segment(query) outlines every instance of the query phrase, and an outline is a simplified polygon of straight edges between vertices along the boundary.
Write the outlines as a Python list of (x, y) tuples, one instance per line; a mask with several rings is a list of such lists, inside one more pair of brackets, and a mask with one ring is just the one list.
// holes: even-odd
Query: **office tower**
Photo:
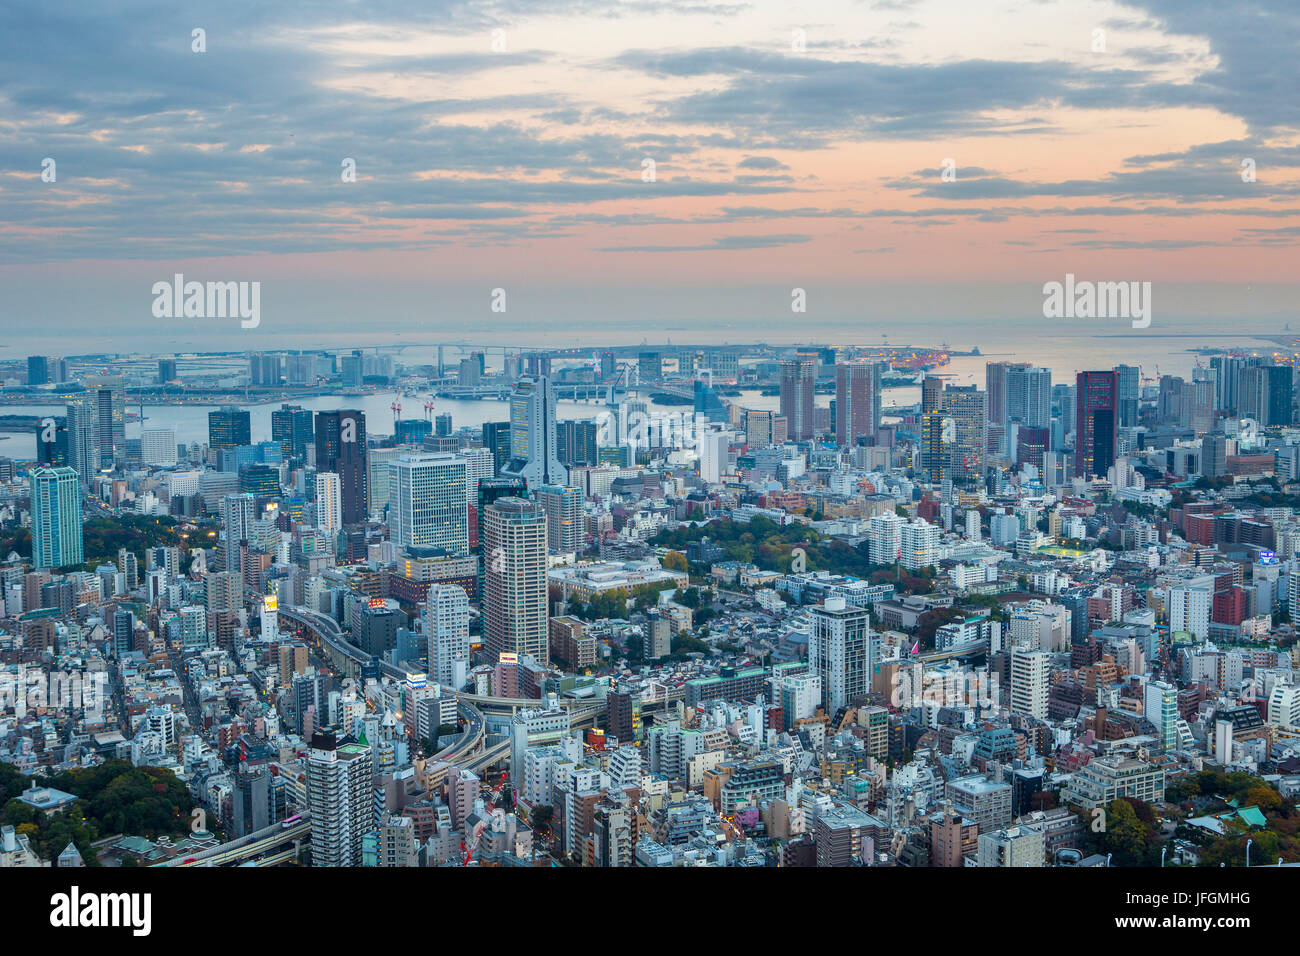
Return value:
[(1076, 417), (1074, 476), (1088, 478), (1105, 477), (1116, 456), (1118, 435), (1117, 406), (1117, 377), (1114, 371), (1080, 371), (1076, 379)]
[(1006, 373), (1005, 418), (1004, 423), (1019, 422), (1029, 427), (1042, 428), (1050, 426), (1051, 418), (1051, 400), (1052, 390), (1050, 369), (1033, 367), (1028, 365), (1016, 365), (1008, 368)]
[(280, 408), (272, 412), (271, 421), (271, 440), (280, 442), (283, 460), (303, 459), (307, 456), (307, 448), (314, 442), (313, 412), (296, 405), (282, 404)]
[(940, 410), (923, 413), (921, 431), (922, 469), (930, 483), (937, 484), (947, 480), (950, 476), (952, 445), (954, 437), (954, 424), (953, 419), (945, 415)]
[(1120, 365), (1114, 368), (1117, 378), (1118, 427), (1136, 427), (1139, 422), (1140, 383), (1140, 368), (1136, 366)]
[(502, 476), (498, 476), (490, 479), (480, 479), (477, 491), (477, 513), (482, 516), (487, 506), (500, 498), (509, 497), (524, 498), (526, 493), (526, 484), (521, 478)]
[(274, 387), (280, 384), (282, 369), (282, 355), (270, 353), (253, 353), (248, 356), (249, 368), (249, 379), (252, 386)]
[(854, 445), (860, 437), (869, 436), (874, 437), (879, 426), (880, 402), (880, 376), (884, 368), (881, 364), (849, 363), (836, 365), (836, 415), (835, 434), (838, 445)]
[(140, 586), (138, 559), (134, 552), (126, 548), (119, 548), (116, 565), (119, 571), (123, 574), (126, 590), (133, 591)]
[(1050, 428), (1038, 428), (1023, 427), (1016, 430), (1015, 453), (1016, 468), (1019, 469), (1028, 464), (1032, 465), (1042, 473), (1044, 466), (1044, 457), (1050, 446)]
[(808, 657), (809, 673), (821, 679), (822, 700), (828, 714), (833, 715), (840, 709), (865, 697), (869, 691), (874, 658), (874, 643), (869, 621), (869, 612), (865, 607), (847, 606), (843, 597), (828, 597), (823, 604), (811, 608)]
[(772, 411), (764, 410), (746, 410), (744, 414), (744, 427), (748, 445), (753, 448), (767, 447), (784, 443), (787, 437), (785, 418)]
[(167, 384), (177, 381), (179, 377), (178, 373), (177, 360), (174, 358), (160, 358), (158, 362), (157, 384)]
[(945, 390), (944, 403), (944, 414), (953, 420), (953, 442), (951, 448), (951, 472), (954, 479), (983, 477), (987, 450), (989, 422), (987, 417), (986, 394), (972, 386), (952, 386)]
[(33, 566), (39, 569), (54, 569), (83, 563), (84, 558), (81, 507), (81, 490), (76, 471), (69, 466), (39, 467), (30, 474), (30, 504)]
[(469, 603), (465, 590), (457, 585), (432, 584), (429, 589), (426, 598), (425, 629), (427, 641), (428, 672), (432, 680), (447, 687), (458, 688), (468, 672), (471, 641), (469, 631)]
[(557, 449), (561, 462), (567, 467), (596, 465), (598, 459), (597, 438), (598, 428), (596, 420), (560, 421), (557, 432)]
[(1010, 665), (1010, 697), (1009, 710), (1014, 714), (1021, 714), (1040, 720), (1047, 719), (1050, 658), (1046, 651), (1018, 649), (1012, 649)]
[(510, 422), (487, 422), (482, 425), (482, 444), (493, 452), (494, 473), (499, 474), (511, 457), (510, 440)]
[(922, 413), (926, 414), (941, 411), (943, 404), (943, 394), (944, 384), (942, 378), (928, 375), (923, 378), (922, 387)]
[(567, 483), (567, 470), (558, 457), (555, 414), (556, 400), (550, 379), (544, 376), (520, 379), (510, 397), (510, 436), (511, 458), (499, 472), (504, 475), (524, 478), (530, 488), (542, 485)]
[(66, 418), (58, 418), (45, 417), (37, 420), (35, 428), (37, 457), (38, 464), (56, 466), (70, 466), (70, 445), (69, 432)]
[(485, 617), (484, 630), (485, 644), (493, 659), (502, 653), (529, 654), (544, 667), (549, 661), (547, 567), (547, 534), (545, 513), (536, 503), (506, 496), (485, 507), (481, 520), (484, 544)]
[(415, 548), (438, 548), (451, 555), (461, 556), (468, 553), (468, 521), (465, 459), (449, 454), (404, 455), (389, 462), (389, 519), (390, 541), (406, 551)]
[(780, 413), (786, 418), (789, 437), (795, 441), (810, 440), (815, 436), (814, 409), (815, 379), (815, 364), (810, 360), (784, 360), (780, 364)]
[(366, 518), (368, 499), (367, 448), (365, 417), (361, 410), (349, 409), (317, 412), (315, 420), (316, 469), (338, 474), (340, 479), (342, 510), (342, 522), (345, 527), (361, 523)]
[(1226, 466), (1227, 438), (1224, 434), (1216, 432), (1204, 435), (1201, 444), (1201, 474), (1207, 478), (1216, 478), (1225, 475), (1227, 470)]
[(100, 459), (97, 442), (98, 438), (95, 407), (87, 402), (78, 400), (70, 403), (67, 407), (66, 420), (68, 432), (68, 464), (76, 470), (83, 485), (100, 470)]
[(361, 864), (362, 836), (373, 828), (372, 754), (370, 746), (352, 742), (340, 742), (333, 733), (317, 732), (312, 735), (306, 763), (307, 804), (312, 816), (312, 865), (317, 866), (356, 866)]
[(225, 406), (209, 413), (209, 448), (220, 449), (251, 445), (251, 418), (248, 410), (232, 406)]
[(94, 401), (96, 424), (96, 440), (101, 462), (115, 462), (125, 451), (125, 387), (121, 376), (107, 376), (86, 385)]
[(727, 422), (729, 418), (727, 407), (712, 386), (701, 379), (696, 379), (693, 383), (693, 411), (698, 421), (701, 417), (708, 422)]
[(243, 597), (243, 579), (237, 567), (230, 570), (209, 573), (204, 576), (205, 594), (205, 606), (208, 613), (215, 614), (228, 614), (236, 612), (241, 608)]
[(715, 484), (721, 481), (722, 475), (729, 470), (730, 433), (709, 431), (699, 437), (699, 473), (701, 480), (708, 484)]
[(991, 424), (1005, 426), (1008, 419), (1008, 374), (1011, 368), (1025, 368), (1024, 363), (1012, 363), (1003, 361), (986, 363), (986, 371), (987, 419)]
[(337, 474), (330, 472), (318, 472), (315, 477), (316, 507), (316, 525), (323, 534), (333, 537), (342, 529), (342, 500), (340, 479)]
[(604, 351), (600, 353), (600, 376), (601, 380), (607, 380), (612, 378), (616, 375), (617, 369), (617, 360), (616, 353), (609, 351)]
[(563, 554), (582, 551), (585, 545), (585, 536), (583, 500), (580, 488), (550, 485), (537, 488), (535, 492), (536, 501), (546, 515), (548, 548), (552, 553)]
[(1215, 410), (1232, 414), (1237, 412), (1239, 379), (1240, 373), (1245, 366), (1244, 360), (1240, 357), (1226, 356), (1215, 356), (1210, 358), (1210, 366), (1215, 372), (1216, 393), (1215, 398)]
[(245, 763), (241, 763), (232, 790), (232, 812), (230, 824), (230, 836), (237, 839), (272, 825), (280, 819), (277, 807), (274, 782), (278, 778), (265, 766), (251, 768)]
[(146, 464), (162, 466), (176, 465), (178, 448), (175, 430), (170, 428), (154, 428), (141, 430), (141, 461)]
[(1158, 424), (1177, 427), (1187, 425), (1187, 419), (1184, 413), (1184, 381), (1180, 376), (1164, 375), (1160, 377), (1158, 397), (1156, 407)]
[(477, 491), (479, 483), (484, 480), (494, 477), (494, 460), (490, 450), (482, 447), (468, 447), (461, 450), (456, 454), (466, 462), (466, 493), (467, 503), (473, 505), (477, 504)]
[(48, 368), (48, 359), (44, 356), (28, 356), (27, 361), (28, 373), (27, 382), (28, 386), (37, 386), (47, 384), (50, 380)]
[(638, 358), (638, 377), (641, 382), (658, 382), (663, 378), (662, 365), (662, 355), (657, 352), (641, 352)]
[(868, 540), (869, 560), (872, 565), (893, 565), (897, 563), (901, 548), (901, 529), (905, 522), (903, 517), (893, 513), (872, 516), (868, 528)]
[(1238, 399), (1238, 417), (1253, 418), (1261, 427), (1286, 426), (1292, 424), (1293, 372), (1290, 366), (1266, 365), (1247, 365), (1239, 372)]
[(446, 437), (452, 435), (452, 415), (449, 413), (442, 413), (435, 416), (434, 423), (434, 434), (440, 437)]
[(225, 495), (222, 500), (221, 515), (225, 537), (224, 542), (224, 570), (242, 573), (240, 558), (240, 544), (252, 539), (252, 528), (255, 517), (255, 499), (251, 494), (242, 493)]

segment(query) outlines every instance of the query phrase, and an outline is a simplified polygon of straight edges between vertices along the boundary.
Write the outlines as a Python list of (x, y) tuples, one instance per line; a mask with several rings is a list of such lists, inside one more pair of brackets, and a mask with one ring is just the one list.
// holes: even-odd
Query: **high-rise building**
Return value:
[(942, 379), (936, 376), (927, 375), (923, 378), (922, 387), (922, 413), (925, 414), (940, 411), (943, 405), (943, 394), (944, 384)]
[(936, 485), (945, 481), (950, 477), (952, 447), (954, 436), (954, 421), (939, 409), (922, 414), (921, 444), (922, 468), (929, 482)]
[(427, 641), (428, 673), (433, 680), (444, 686), (458, 688), (468, 672), (470, 647), (468, 596), (462, 587), (449, 584), (432, 584), (427, 592), (424, 624)]
[(223, 496), (221, 512), (224, 535), (224, 570), (234, 572), (242, 572), (240, 560), (240, 544), (252, 540), (252, 530), (256, 512), (255, 499), (252, 494), (240, 493)]
[(175, 429), (171, 428), (150, 428), (141, 431), (141, 461), (146, 464), (162, 466), (176, 465), (178, 448)]
[(544, 376), (520, 379), (510, 397), (511, 458), (499, 473), (524, 478), (530, 488), (546, 485), (567, 483), (567, 470), (559, 459), (556, 430), (556, 398), (550, 379)]
[(901, 531), (906, 519), (896, 514), (889, 513), (874, 516), (869, 520), (868, 537), (869, 560), (872, 565), (895, 565), (898, 561), (901, 548)]
[(39, 569), (52, 569), (79, 564), (84, 560), (81, 506), (81, 490), (76, 471), (69, 466), (40, 467), (30, 474), (30, 502), (32, 541), (32, 564)]
[(535, 495), (538, 504), (546, 514), (548, 547), (552, 553), (561, 554), (580, 552), (585, 546), (585, 525), (582, 492), (576, 487), (548, 485), (536, 488)]
[(1051, 400), (1052, 390), (1050, 369), (1034, 367), (1029, 365), (1017, 365), (1008, 368), (1006, 375), (1006, 408), (1004, 425), (1013, 422), (1019, 422), (1025, 426), (1039, 428), (1049, 427), (1051, 422)]
[(941, 538), (941, 529), (919, 518), (902, 525), (899, 530), (900, 546), (899, 564), (906, 570), (919, 570), (923, 568), (937, 566), (940, 558), (939, 549)]
[(332, 472), (318, 472), (315, 477), (316, 509), (316, 525), (323, 534), (333, 537), (343, 528), (341, 486), (339, 476)]
[(468, 553), (468, 520), (465, 459), (449, 454), (425, 454), (400, 457), (389, 461), (389, 512), (390, 540), (400, 548), (437, 548), (457, 557)]
[(28, 386), (37, 386), (49, 383), (48, 359), (44, 356), (28, 356), (27, 361), (28, 371), (27, 382)]
[(1136, 366), (1120, 365), (1114, 368), (1117, 378), (1118, 427), (1136, 427), (1139, 423), (1140, 383), (1140, 368)]
[(816, 366), (812, 360), (795, 359), (780, 362), (780, 414), (786, 418), (789, 437), (797, 441), (812, 439), (815, 435), (814, 404)]
[(362, 836), (373, 828), (372, 754), (370, 746), (345, 740), (340, 742), (332, 733), (318, 732), (313, 734), (306, 762), (307, 805), (312, 815), (312, 862), (314, 866), (356, 866), (361, 864)]
[(1046, 651), (1019, 649), (1012, 649), (1010, 665), (1010, 699), (1009, 710), (1014, 714), (1021, 714), (1041, 720), (1047, 719), (1050, 657)]
[(98, 449), (98, 437), (96, 411), (94, 406), (85, 401), (78, 400), (68, 404), (66, 417), (68, 436), (68, 463), (77, 473), (83, 485), (100, 470), (100, 457)]
[(68, 426), (65, 418), (44, 417), (39, 419), (35, 427), (37, 458), (38, 464), (56, 466), (70, 466), (70, 446)]
[(983, 477), (987, 451), (989, 426), (986, 404), (986, 394), (972, 386), (951, 386), (944, 391), (944, 415), (953, 419), (953, 442), (951, 448), (951, 472), (954, 479)]
[(251, 445), (251, 416), (248, 410), (232, 406), (224, 406), (209, 413), (209, 447), (213, 449), (231, 448)]
[(302, 459), (306, 457), (308, 448), (313, 442), (314, 436), (312, 411), (296, 405), (282, 404), (280, 408), (272, 412), (271, 421), (271, 440), (281, 442), (281, 452), (284, 460)]
[(828, 714), (833, 714), (838, 710), (866, 696), (870, 689), (871, 674), (878, 652), (870, 627), (868, 610), (864, 607), (848, 606), (842, 597), (828, 597), (823, 604), (811, 608), (808, 659), (810, 675), (820, 677), (824, 704)]
[(987, 419), (989, 423), (998, 426), (1005, 426), (1008, 419), (1008, 374), (1011, 368), (1024, 368), (1024, 363), (1012, 363), (1003, 361), (986, 363), (986, 371)]
[(96, 439), (101, 462), (115, 462), (125, 453), (125, 386), (121, 376), (107, 376), (86, 385), (95, 403)]
[(329, 471), (339, 475), (342, 506), (342, 519), (344, 526), (357, 525), (366, 519), (368, 501), (367, 446), (365, 416), (361, 410), (346, 409), (316, 412), (315, 424), (316, 468), (320, 471)]
[(1113, 371), (1082, 371), (1077, 373), (1076, 386), (1076, 418), (1074, 475), (1080, 477), (1105, 477), (1116, 457), (1118, 437), (1118, 420), (1117, 411), (1118, 397), (1117, 374)]
[(487, 422), (482, 425), (482, 437), (483, 445), (492, 451), (494, 467), (494, 474), (500, 474), (501, 470), (510, 459), (511, 455), (510, 444), (510, 422)]
[(1227, 438), (1224, 434), (1215, 432), (1204, 435), (1201, 444), (1201, 472), (1204, 477), (1211, 478), (1217, 478), (1226, 474)]
[(880, 423), (880, 376), (884, 367), (879, 363), (849, 363), (836, 365), (836, 417), (835, 430), (837, 443), (842, 446), (856, 444), (859, 438), (867, 436), (874, 437)]
[(484, 550), (484, 636), (486, 647), (494, 657), (502, 653), (529, 654), (542, 666), (549, 662), (547, 559), (547, 533), (545, 513), (536, 503), (517, 498), (503, 497), (484, 508), (481, 521)]
[(177, 360), (174, 358), (159, 358), (158, 363), (157, 384), (166, 384), (178, 381), (179, 377), (178, 375)]

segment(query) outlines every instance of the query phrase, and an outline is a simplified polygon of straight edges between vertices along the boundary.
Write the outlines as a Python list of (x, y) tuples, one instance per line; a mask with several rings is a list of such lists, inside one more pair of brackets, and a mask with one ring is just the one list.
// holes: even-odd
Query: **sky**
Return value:
[[(1300, 163), (1300, 4), (1242, 5), (1194, 0), (1107, 2), (1016, 0), (816, 0), (799, 3), (698, 0), (576, 0), (152, 3), (20, 3), (0, 1), (0, 315), (11, 341), (78, 335), (143, 350), (142, 334), (166, 346), (225, 340), (242, 349), (360, 334), (558, 342), (570, 334), (618, 340), (731, 336), (795, 341), (851, 333), (855, 322), (949, 324), (969, 339), (1000, 321), (1041, 318), (1042, 285), (1066, 276), (1154, 284), (1156, 329), (1278, 327), (1295, 317)], [(261, 282), (263, 311), (257, 330), (218, 320), (159, 320), (151, 315), (152, 285), (179, 272), (194, 280)], [(791, 289), (806, 289), (808, 313), (791, 315)], [(505, 289), (506, 313), (491, 312), (494, 289)]]

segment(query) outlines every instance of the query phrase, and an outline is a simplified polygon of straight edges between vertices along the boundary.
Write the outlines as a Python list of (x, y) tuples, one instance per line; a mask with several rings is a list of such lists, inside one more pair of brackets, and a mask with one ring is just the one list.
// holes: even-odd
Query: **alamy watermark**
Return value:
[(160, 281), (152, 285), (153, 298), (152, 313), (155, 318), (241, 318), (241, 328), (257, 328), (260, 324), (260, 281), (239, 281), (209, 282), (185, 281), (184, 274), (176, 273), (172, 282)]
[(1045, 318), (1120, 318), (1131, 319), (1133, 329), (1144, 329), (1150, 327), (1152, 314), (1152, 283), (1148, 281), (1095, 282), (1087, 280), (1076, 281), (1074, 274), (1068, 273), (1063, 283), (1054, 281), (1044, 284), (1042, 291), (1044, 295), (1043, 314)]

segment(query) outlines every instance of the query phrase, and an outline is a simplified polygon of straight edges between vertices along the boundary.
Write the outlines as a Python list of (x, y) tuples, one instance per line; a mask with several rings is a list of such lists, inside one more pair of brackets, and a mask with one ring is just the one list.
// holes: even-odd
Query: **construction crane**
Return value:
[(390, 407), (394, 415), (394, 419), (395, 425), (400, 418), (400, 414), (402, 409), (400, 402), (395, 399), (391, 404)]
[(426, 419), (432, 420), (433, 412), (435, 409), (435, 404), (431, 397), (424, 402), (424, 408)]
[(509, 777), (508, 772), (503, 771), (497, 786), (492, 792), (490, 799), (478, 821), (473, 828), (468, 839), (461, 842), (462, 860), (462, 866), (468, 866), (475, 862), (473, 856), (477, 848), (481, 836), (494, 812), (496, 804), (508, 782)]

